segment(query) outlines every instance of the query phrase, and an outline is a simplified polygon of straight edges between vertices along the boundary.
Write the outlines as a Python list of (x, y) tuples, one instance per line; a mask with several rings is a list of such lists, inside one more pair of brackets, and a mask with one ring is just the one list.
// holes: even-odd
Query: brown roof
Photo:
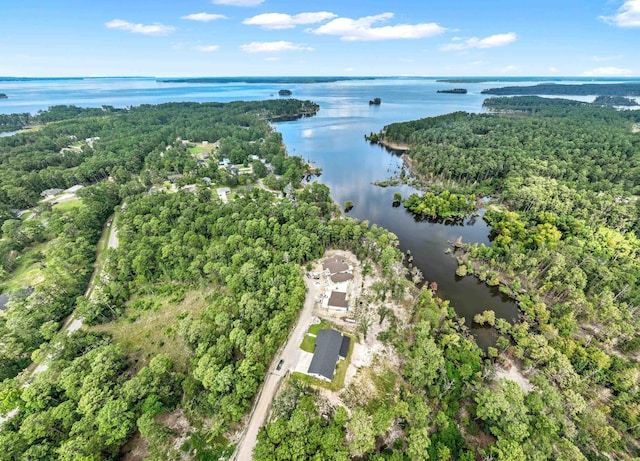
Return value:
[(344, 292), (332, 291), (328, 302), (328, 306), (337, 307), (347, 307), (346, 293)]
[(348, 265), (339, 259), (334, 257), (335, 258), (329, 258), (323, 261), (323, 267), (326, 271), (327, 268), (331, 274), (333, 274), (344, 271), (348, 270)]
[(343, 272), (341, 273), (334, 274), (331, 276), (331, 280), (335, 283), (343, 282), (346, 281), (351, 280), (354, 278), (352, 274)]

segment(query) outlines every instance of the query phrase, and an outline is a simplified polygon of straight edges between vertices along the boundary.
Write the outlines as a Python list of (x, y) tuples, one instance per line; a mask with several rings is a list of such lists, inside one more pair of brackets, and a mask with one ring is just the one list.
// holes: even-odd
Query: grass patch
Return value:
[(309, 333), (316, 335), (317, 335), (320, 329), (325, 329), (334, 328), (333, 324), (325, 320), (320, 320), (322, 321), (318, 324), (311, 325), (309, 329)]
[(82, 205), (82, 200), (78, 197), (74, 197), (74, 198), (64, 202), (52, 206), (52, 209), (62, 212), (67, 212), (74, 211)]
[(55, 243), (56, 239), (37, 244), (26, 250), (16, 260), (17, 265), (14, 271), (9, 274), (6, 280), (0, 286), (3, 291), (11, 292), (31, 286), (35, 286), (43, 281), (44, 277), (42, 273), (43, 264), (46, 264), (46, 255)]
[(204, 152), (210, 152), (212, 147), (208, 146), (197, 145), (197, 146), (190, 147), (188, 148), (188, 152), (193, 155), (200, 154)]
[(333, 326), (332, 324), (322, 319), (319, 324), (315, 324), (310, 327), (301, 344), (300, 347), (304, 352), (313, 353), (315, 348), (315, 337), (320, 329), (332, 328)]
[(193, 290), (187, 292), (177, 300), (174, 295), (146, 295), (137, 297), (128, 304), (122, 317), (115, 321), (92, 328), (97, 331), (106, 332), (113, 335), (115, 342), (121, 345), (136, 364), (136, 369), (148, 364), (151, 359), (159, 354), (166, 354), (173, 360), (176, 371), (184, 373), (188, 372), (188, 365), (192, 352), (177, 331), (179, 320), (187, 316), (199, 317), (208, 304), (207, 297), (214, 292), (213, 287), (202, 290)]
[(344, 335), (351, 338), (349, 349), (346, 359), (339, 361), (332, 381), (328, 382), (324, 380), (318, 379), (304, 373), (296, 372), (292, 374), (293, 378), (310, 385), (327, 389), (336, 392), (342, 389), (344, 386), (346, 375), (350, 363), (353, 350), (356, 339), (350, 335)]

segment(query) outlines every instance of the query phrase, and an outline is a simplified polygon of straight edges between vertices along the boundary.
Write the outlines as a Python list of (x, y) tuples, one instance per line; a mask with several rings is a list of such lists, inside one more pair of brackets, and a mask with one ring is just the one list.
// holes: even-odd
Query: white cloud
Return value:
[(213, 5), (214, 4), (232, 6), (244, 7), (248, 7), (257, 6), (263, 3), (265, 0), (212, 0)]
[(622, 27), (640, 27), (640, 0), (626, 0), (623, 4), (617, 11), (617, 13), (613, 16), (600, 16), (599, 19), (611, 25)]
[(623, 58), (623, 56), (621, 55), (611, 55), (609, 56), (593, 56), (591, 59), (595, 62), (602, 62), (618, 60)]
[(555, 67), (549, 67), (548, 71), (553, 74), (558, 72), (558, 69)]
[(474, 48), (480, 49), (504, 46), (517, 40), (517, 34), (513, 32), (492, 35), (481, 39), (476, 37), (469, 38), (461, 42), (451, 43), (445, 45), (440, 48), (442, 51), (459, 50)]
[(119, 19), (115, 19), (105, 23), (105, 27), (112, 29), (118, 29), (140, 34), (149, 35), (167, 35), (174, 31), (176, 27), (155, 23), (150, 25), (136, 24)]
[(293, 28), (298, 25), (313, 24), (334, 18), (338, 15), (330, 12), (322, 11), (324, 12), (310, 12), (293, 15), (278, 13), (271, 13), (261, 14), (244, 20), (242, 24), (257, 25), (267, 29), (286, 29)]
[(511, 73), (516, 71), (519, 70), (519, 66), (513, 65), (509, 65), (501, 69), (500, 70), (501, 73)]
[(278, 41), (274, 42), (253, 42), (239, 46), (244, 52), (253, 53), (263, 53), (289, 51), (300, 51), (298, 50), (310, 51), (314, 49), (312, 48), (286, 41)]
[(632, 71), (630, 69), (608, 66), (610, 67), (601, 67), (589, 70), (583, 73), (584, 76), (628, 76), (632, 75)]
[(194, 47), (195, 50), (205, 52), (213, 52), (219, 49), (221, 47), (218, 45), (198, 45)]
[(202, 22), (208, 22), (220, 19), (226, 19), (226, 16), (219, 14), (215, 14), (202, 12), (200, 13), (196, 13), (187, 15), (180, 18), (182, 19), (195, 21)]
[(316, 29), (310, 31), (316, 34), (333, 35), (340, 36), (341, 40), (348, 41), (364, 41), (398, 39), (416, 39), (433, 36), (443, 33), (446, 29), (435, 23), (405, 24), (400, 24), (391, 26), (373, 27), (373, 24), (393, 18), (393, 13), (382, 13), (382, 14), (355, 19), (342, 17), (334, 19)]

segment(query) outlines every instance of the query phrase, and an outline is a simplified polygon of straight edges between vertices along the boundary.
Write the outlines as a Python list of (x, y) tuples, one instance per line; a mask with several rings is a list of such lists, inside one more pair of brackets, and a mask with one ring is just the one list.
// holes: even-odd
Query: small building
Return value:
[(252, 154), (248, 157), (252, 160), (255, 161), (259, 161), (260, 159), (260, 157), (254, 154)]
[(182, 187), (182, 190), (189, 193), (195, 193), (196, 191), (196, 185), (194, 184), (189, 184), (191, 185), (186, 185)]
[(341, 311), (348, 312), (348, 302), (346, 298), (347, 293), (338, 291), (332, 291), (330, 296), (328, 299), (326, 308)]
[(205, 160), (210, 158), (210, 153), (206, 151), (203, 151), (201, 155), (203, 160)]
[(178, 179), (183, 177), (183, 175), (181, 174), (170, 174), (166, 176), (168, 177), (167, 178), (170, 182), (172, 184)]
[(47, 189), (41, 192), (41, 196), (46, 198), (50, 198), (58, 195), (62, 193), (63, 191), (62, 189), (56, 188), (50, 188), (52, 189)]
[(308, 370), (309, 375), (328, 381), (332, 380), (335, 373), (335, 369), (338, 362), (342, 357), (343, 360), (347, 356), (350, 344), (350, 338), (333, 329), (320, 329), (316, 336), (314, 354)]
[(94, 142), (100, 140), (100, 137), (91, 137), (85, 139), (86, 144), (91, 148), (95, 147), (94, 146)]
[(230, 188), (226, 187), (222, 187), (224, 188), (217, 188), (216, 191), (220, 200), (224, 203), (227, 203), (228, 199), (227, 195), (231, 192)]
[(227, 158), (223, 158), (218, 164), (220, 166), (225, 167), (231, 164), (230, 159)]
[(208, 186), (210, 186), (212, 182), (211, 178), (207, 177), (203, 177), (202, 179), (204, 183)]
[(0, 295), (0, 311), (2, 311), (6, 309), (10, 298), (10, 295), (7, 293)]

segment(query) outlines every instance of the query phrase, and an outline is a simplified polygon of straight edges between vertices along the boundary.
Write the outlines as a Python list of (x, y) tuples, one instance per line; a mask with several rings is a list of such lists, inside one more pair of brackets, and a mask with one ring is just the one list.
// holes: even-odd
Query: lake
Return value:
[[(466, 322), (482, 347), (492, 344), (496, 334), (494, 330), (472, 324), (473, 315), (492, 308), (498, 316), (513, 321), (518, 315), (517, 306), (494, 287), (489, 287), (472, 276), (460, 278), (455, 275), (456, 260), (444, 251), (460, 236), (463, 242), (489, 243), (489, 228), (482, 218), (467, 218), (463, 225), (448, 225), (417, 220), (402, 207), (392, 207), (394, 191), (400, 192), (404, 198), (414, 191), (410, 186), (381, 187), (371, 184), (376, 181), (388, 179), (403, 166), (400, 157), (364, 140), (364, 134), (379, 131), (389, 123), (439, 115), (455, 111), (481, 112), (485, 96), (480, 94), (481, 89), (510, 84), (540, 83), (523, 79), (499, 83), (495, 82), (455, 84), (440, 83), (428, 78), (389, 78), (304, 84), (248, 83), (161, 83), (152, 78), (91, 78), (87, 79), (35, 79), (23, 81), (0, 81), (0, 91), (8, 95), (10, 99), (0, 100), (0, 113), (25, 112), (34, 113), (56, 104), (72, 104), (85, 107), (108, 105), (119, 107), (175, 101), (221, 101), (267, 99), (277, 97), (278, 89), (291, 89), (292, 97), (312, 100), (320, 105), (320, 111), (314, 117), (275, 124), (276, 129), (281, 132), (290, 154), (299, 155), (322, 168), (323, 173), (318, 180), (331, 188), (332, 197), (339, 205), (350, 199), (355, 204), (349, 215), (389, 229), (398, 236), (402, 251), (410, 250), (414, 258), (413, 262), (422, 272), (426, 280), (438, 282), (438, 295), (450, 301), (455, 310)], [(438, 94), (437, 89), (467, 88), (468, 94)], [(376, 97), (382, 98), (381, 106), (369, 106), (368, 101)]]

